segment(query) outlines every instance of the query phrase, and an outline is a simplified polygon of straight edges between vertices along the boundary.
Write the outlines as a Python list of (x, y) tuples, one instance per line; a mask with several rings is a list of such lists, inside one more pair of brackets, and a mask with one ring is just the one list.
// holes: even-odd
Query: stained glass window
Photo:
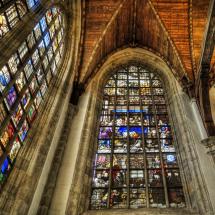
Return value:
[(27, 9), (25, 1), (18, 0), (16, 1), (12, 1), (15, 3), (10, 4), (9, 5), (7, 1), (0, 0), (0, 39), (15, 26), (18, 21), (27, 13)]
[(92, 190), (90, 208), (93, 209), (118, 208), (142, 208), (146, 207), (157, 208), (164, 208), (168, 207), (177, 208), (185, 207), (185, 201), (178, 163), (174, 145), (174, 141), (171, 124), (169, 120), (164, 89), (163, 84), (158, 75), (152, 73), (140, 66), (126, 66), (113, 74), (109, 79), (104, 88), (103, 95), (103, 104), (100, 116), (100, 122), (98, 134), (97, 150), (93, 168)]
[[(37, 116), (38, 110), (46, 97), (47, 92), (50, 85), (59, 68), (63, 53), (60, 49), (63, 49), (64, 44), (63, 40), (64, 36), (64, 25), (61, 11), (56, 8), (51, 8), (46, 13), (36, 25), (33, 30), (21, 44), (17, 51), (12, 55), (8, 61), (0, 70), (0, 97), (2, 98), (0, 101), (0, 188), (8, 174), (11, 170), (21, 147), (24, 143), (34, 120)], [(55, 26), (56, 20), (61, 20), (62, 25)], [(50, 39), (51, 29), (54, 29), (53, 35)], [(57, 44), (57, 47), (54, 51), (53, 47)], [(59, 40), (59, 32), (61, 36)]]

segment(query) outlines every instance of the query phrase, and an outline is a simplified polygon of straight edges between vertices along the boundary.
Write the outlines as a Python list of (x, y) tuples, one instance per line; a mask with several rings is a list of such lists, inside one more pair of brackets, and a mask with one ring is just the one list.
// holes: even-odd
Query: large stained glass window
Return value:
[(22, 18), (28, 11), (30, 9), (34, 7), (39, 4), (40, 1), (38, 0), (0, 0), (0, 39), (15, 26), (18, 21), (22, 19)]
[(9, 60), (0, 70), (0, 188), (7, 177), (14, 163), (21, 146), (24, 145), (28, 133), (37, 114), (39, 106), (44, 100), (48, 89), (54, 76), (56, 76), (63, 54), (64, 24), (62, 14), (58, 8), (52, 8), (46, 12), (46, 13), (28, 36), (22, 43), (17, 51), (13, 54)]
[(105, 85), (102, 110), (100, 116), (100, 122), (98, 134), (97, 150), (94, 163), (91, 201), (90, 205), (91, 209), (120, 208), (142, 208), (146, 207), (159, 208), (163, 208), (170, 207), (174, 208), (185, 207), (185, 202), (179, 169), (174, 144), (173, 134), (168, 115), (163, 84), (158, 76), (140, 66), (128, 66), (120, 69), (111, 76)]

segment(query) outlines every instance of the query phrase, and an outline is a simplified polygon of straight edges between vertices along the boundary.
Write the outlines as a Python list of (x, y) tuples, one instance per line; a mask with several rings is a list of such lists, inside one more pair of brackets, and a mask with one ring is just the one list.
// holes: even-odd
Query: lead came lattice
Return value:
[(172, 207), (185, 207), (185, 202), (177, 159), (175, 151), (174, 142), (166, 106), (164, 91), (160, 78), (155, 74), (146, 70), (142, 67), (138, 66), (129, 66), (119, 70), (109, 78), (104, 88), (103, 106), (100, 117), (100, 122), (98, 140), (98, 147), (94, 163), (91, 202), (91, 209), (120, 208), (132, 208), (155, 207), (161, 208)]

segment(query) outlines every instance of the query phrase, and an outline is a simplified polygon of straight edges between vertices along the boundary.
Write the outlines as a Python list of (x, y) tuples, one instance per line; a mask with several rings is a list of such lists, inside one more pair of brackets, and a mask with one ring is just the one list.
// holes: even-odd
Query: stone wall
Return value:
[(210, 96), (210, 101), (212, 114), (213, 120), (215, 125), (215, 86), (214, 86), (212, 87), (211, 88), (209, 92)]

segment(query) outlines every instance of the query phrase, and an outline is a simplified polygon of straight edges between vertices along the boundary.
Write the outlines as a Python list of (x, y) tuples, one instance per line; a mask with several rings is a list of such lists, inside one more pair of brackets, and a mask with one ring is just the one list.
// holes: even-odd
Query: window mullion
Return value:
[(21, 20), (21, 15), (17, 5), (17, 2), (15, 2), (15, 6), (18, 17), (19, 20)]
[(111, 192), (112, 186), (112, 181), (113, 165), (113, 158), (114, 148), (115, 132), (115, 125), (116, 109), (116, 105), (117, 89), (117, 75), (115, 79), (115, 83), (114, 90), (115, 88), (114, 101), (114, 105), (113, 116), (112, 131), (112, 135), (111, 139), (112, 143), (111, 145), (110, 160), (110, 165), (109, 176), (109, 180), (108, 195), (107, 208), (110, 208), (111, 193), (112, 191)]
[(130, 68), (126, 67), (127, 77), (127, 93), (126, 97), (127, 101), (126, 103), (127, 109), (127, 184), (126, 182), (127, 186), (127, 208), (130, 208), (130, 182), (129, 184), (130, 178), (130, 137), (129, 133), (130, 129), (129, 116), (129, 101), (130, 97), (128, 96), (130, 96), (129, 91), (129, 82), (128, 69)]
[(162, 177), (163, 182), (163, 186), (165, 198), (166, 207), (169, 207), (169, 202), (168, 195), (167, 184), (165, 174), (163, 158), (161, 149), (160, 138), (158, 125), (157, 114), (155, 102), (154, 95), (152, 87), (152, 78), (150, 73), (150, 90), (152, 98), (154, 113), (154, 117), (156, 128), (156, 133), (158, 141), (159, 153), (161, 165)]
[(146, 147), (146, 142), (144, 134), (144, 130), (143, 119), (144, 121), (143, 106), (141, 96), (141, 89), (140, 80), (140, 76), (139, 67), (138, 70), (138, 77), (139, 93), (139, 97), (141, 116), (141, 123), (142, 135), (141, 139), (142, 138), (143, 150), (144, 167), (144, 171), (145, 185), (146, 202), (146, 207), (149, 208), (149, 190), (148, 179), (147, 164), (146, 149), (145, 145)]
[(141, 67), (125, 65), (118, 69), (111, 78), (107, 82), (104, 90), (106, 97), (104, 102), (110, 104), (104, 109), (110, 117), (106, 120), (100, 118), (101, 122), (99, 138), (104, 138), (109, 141), (101, 142), (98, 149), (101, 154), (97, 166), (94, 170), (104, 167), (109, 172), (109, 176), (101, 178), (101, 174), (96, 174), (93, 180), (96, 185), (91, 198), (91, 209), (118, 208), (164, 208), (168, 207), (175, 208), (180, 208), (185, 206), (182, 187), (180, 180), (180, 176), (175, 155), (175, 150), (171, 140), (171, 129), (166, 111), (166, 104), (164, 100), (163, 88), (161, 85), (161, 80), (156, 77), (156, 73), (148, 71)]

